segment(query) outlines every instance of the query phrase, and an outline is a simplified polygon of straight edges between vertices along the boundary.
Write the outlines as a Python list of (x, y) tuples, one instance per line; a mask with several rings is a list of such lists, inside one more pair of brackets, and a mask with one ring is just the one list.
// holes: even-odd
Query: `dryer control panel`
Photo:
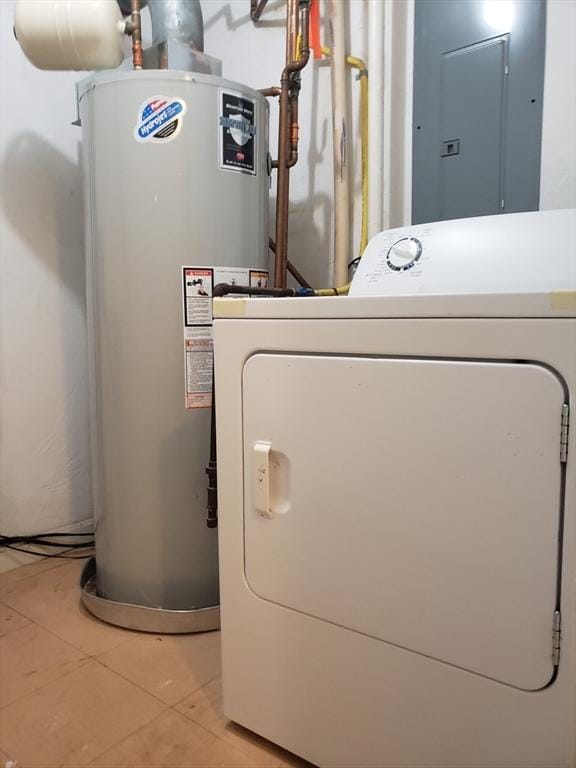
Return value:
[(384, 231), (370, 241), (360, 262), (350, 290), (350, 296), (413, 295), (418, 294), (484, 294), (537, 293), (562, 290), (576, 291), (576, 209), (498, 215), (425, 224)]

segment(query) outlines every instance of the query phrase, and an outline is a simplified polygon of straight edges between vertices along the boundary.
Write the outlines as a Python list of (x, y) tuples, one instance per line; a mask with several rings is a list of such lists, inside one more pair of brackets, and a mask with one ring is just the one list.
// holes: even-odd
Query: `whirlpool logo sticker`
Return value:
[(134, 132), (135, 139), (140, 142), (166, 143), (173, 140), (180, 132), (187, 109), (186, 104), (182, 99), (176, 98), (169, 99), (163, 96), (155, 96), (145, 101), (139, 110), (137, 123)]

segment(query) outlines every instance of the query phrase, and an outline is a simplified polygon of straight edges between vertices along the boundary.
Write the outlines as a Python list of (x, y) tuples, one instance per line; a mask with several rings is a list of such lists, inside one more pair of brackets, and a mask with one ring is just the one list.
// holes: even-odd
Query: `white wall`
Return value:
[(548, 0), (547, 21), (543, 128), (542, 149), (540, 207), (546, 209), (576, 207), (576, 0)]
[(79, 128), (70, 125), (75, 118), (75, 74), (44, 73), (33, 68), (22, 55), (12, 33), (13, 0), (1, 0), (0, 5), (0, 167), (2, 179), (0, 221), (1, 292), (0, 299), (0, 483), (1, 501), (0, 532), (8, 534), (41, 532), (64, 527), (91, 517), (91, 501), (88, 446), (87, 385), (85, 342), (85, 303), (82, 205), (78, 161)]

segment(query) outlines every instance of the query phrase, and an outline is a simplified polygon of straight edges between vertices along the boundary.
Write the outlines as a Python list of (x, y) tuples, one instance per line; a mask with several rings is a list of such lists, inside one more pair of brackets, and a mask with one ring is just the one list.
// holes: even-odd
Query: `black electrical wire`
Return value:
[(61, 538), (65, 539), (70, 538), (75, 538), (94, 537), (93, 532), (79, 533), (64, 533), (50, 532), (50, 533), (15, 536), (0, 535), (0, 548), (5, 548), (40, 557), (66, 559), (83, 559), (91, 555), (78, 556), (62, 554), (50, 554), (34, 551), (16, 546), (17, 545), (50, 547), (62, 549), (66, 551), (85, 548), (94, 546), (94, 539), (82, 542), (51, 541), (50, 539)]
[(88, 531), (84, 533), (35, 533), (19, 536), (6, 536), (0, 533), (0, 539), (42, 539), (49, 538), (53, 539), (72, 538), (76, 539), (82, 536), (94, 536), (94, 531)]
[[(39, 557), (51, 559), (87, 559), (93, 556), (91, 554), (83, 555), (75, 555), (53, 554), (48, 554), (37, 552), (21, 548), (6, 544), (0, 544), (0, 548), (1, 547), (12, 550)], [(88, 544), (85, 546), (89, 546)]]
[(12, 543), (22, 542), (35, 539), (60, 538), (71, 538), (90, 537), (94, 535), (94, 532), (65, 533), (57, 533), (57, 532), (11, 536), (0, 534), (0, 540), (4, 540)]
[(56, 546), (71, 548), (75, 546), (85, 546), (85, 542), (52, 542), (42, 536), (16, 536), (12, 537), (0, 535), (0, 546), (2, 543), (11, 544), (44, 543), (50, 543)]
[(349, 269), (353, 266), (358, 264), (360, 262), (361, 258), (362, 257), (357, 257), (351, 261), (348, 265), (348, 269)]
[(47, 541), (40, 539), (32, 539), (21, 542), (22, 541), (7, 541), (5, 542), (0, 539), (0, 547), (5, 546), (13, 546), (18, 544), (29, 545), (38, 545), (46, 547), (50, 547), (64, 549), (78, 549), (86, 547), (93, 543), (91, 541), (79, 543), (69, 544)]

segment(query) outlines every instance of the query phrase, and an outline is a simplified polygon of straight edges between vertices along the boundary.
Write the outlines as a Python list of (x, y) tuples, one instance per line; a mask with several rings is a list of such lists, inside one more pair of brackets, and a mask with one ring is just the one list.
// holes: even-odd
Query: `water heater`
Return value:
[(86, 210), (89, 350), (91, 359), (92, 443), (96, 527), (97, 595), (110, 601), (169, 611), (190, 611), (190, 626), (206, 620), (205, 609), (218, 606), (217, 533), (206, 526), (205, 516), (212, 380), (211, 292), (216, 282), (265, 283), (268, 246), (267, 101), (260, 94), (238, 84), (209, 75), (174, 71), (145, 70), (98, 74), (86, 79), (79, 90)]
[[(84, 571), (82, 597), (90, 611), (115, 624), (158, 632), (182, 632), (219, 627), (217, 531), (206, 526), (207, 465), (209, 461), (212, 395), (212, 290), (218, 282), (265, 287), (268, 274), (268, 104), (263, 94), (219, 76), (220, 64), (203, 53), (200, 4), (185, 0), (168, 3), (149, 0), (155, 44), (145, 52), (143, 69), (121, 68), (94, 73), (78, 84), (78, 108), (82, 139), (87, 269), (87, 304), (96, 557)], [(59, 45), (58, 25), (69, 4), (54, 0), (45, 38), (52, 48), (44, 54), (33, 0), (19, 0), (21, 21), (15, 32), (21, 41), (33, 39), (34, 63), (69, 61)], [(78, 67), (78, 57), (72, 58), (70, 68)]]

